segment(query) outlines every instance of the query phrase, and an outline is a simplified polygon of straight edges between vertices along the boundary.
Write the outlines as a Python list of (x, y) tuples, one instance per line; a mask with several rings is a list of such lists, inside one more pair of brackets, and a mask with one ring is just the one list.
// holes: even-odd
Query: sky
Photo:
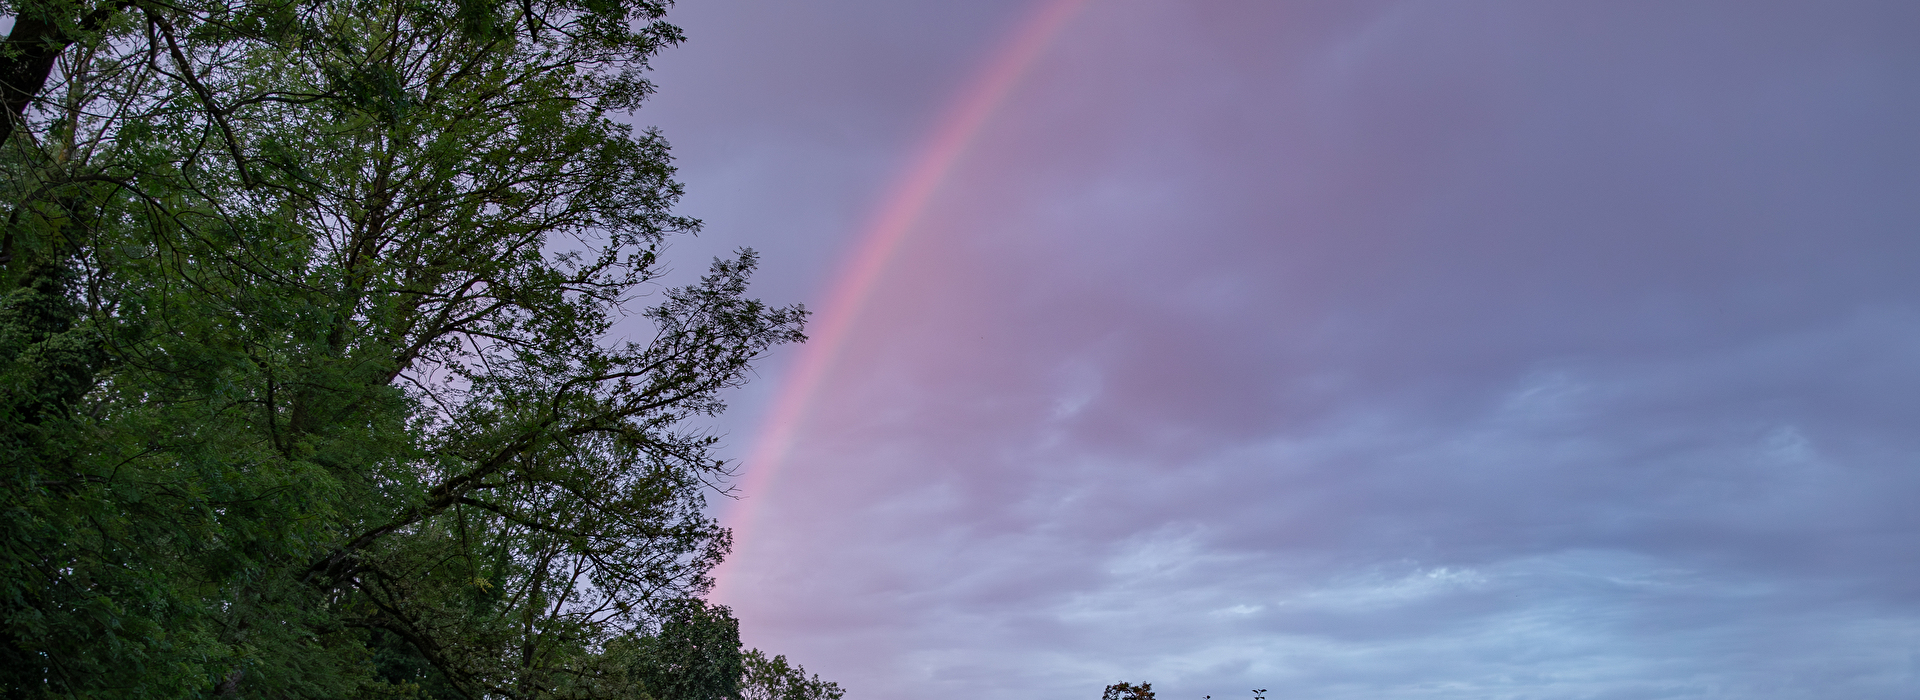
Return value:
[(756, 295), (814, 309), (813, 341), (773, 353), (716, 427), (741, 471), (741, 497), (716, 506), (737, 540), (713, 597), (735, 609), (746, 644), (785, 655), (848, 689), (848, 700), (1094, 700), (1109, 682), (1151, 682), (1161, 699), (1292, 699), (1920, 698), (1920, 191), (1920, 4), (1909, 2), (1333, 0), (684, 0), (670, 15), (690, 37), (655, 62), (659, 93), (633, 120), (664, 130), (689, 191), (679, 210), (707, 224), (667, 255), (689, 274), (736, 246), (762, 252)]

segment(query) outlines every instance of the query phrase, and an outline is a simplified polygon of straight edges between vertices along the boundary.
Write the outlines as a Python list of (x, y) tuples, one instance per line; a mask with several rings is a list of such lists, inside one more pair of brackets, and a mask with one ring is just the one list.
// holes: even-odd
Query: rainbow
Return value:
[[(810, 327), (809, 338), (781, 388), (745, 462), (741, 487), (745, 496), (731, 517), (737, 551), (742, 551), (754, 521), (753, 494), (764, 493), (782, 466), (796, 434), (825, 377), (837, 359), (873, 288), (925, 207), (967, 149), (1033, 63), (1089, 0), (1037, 0), (1035, 7), (960, 93), (862, 234)], [(728, 578), (715, 572), (723, 587)]]

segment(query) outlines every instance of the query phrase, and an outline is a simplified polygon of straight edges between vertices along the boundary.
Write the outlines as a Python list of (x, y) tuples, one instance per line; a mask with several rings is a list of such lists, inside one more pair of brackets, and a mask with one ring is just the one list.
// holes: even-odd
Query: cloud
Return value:
[[(1920, 393), (1919, 168), (1913, 8), (1903, 3), (1209, 3), (1095, 2), (976, 145), (881, 283), (780, 476), (748, 500), (756, 522), (731, 571), (748, 641), (792, 656), (868, 698), (1086, 698), (1117, 679), (1153, 681), (1164, 697), (1231, 696), (1249, 687), (1314, 698), (1905, 698), (1919, 688), (1920, 567), (1911, 556)], [(706, 204), (747, 206), (725, 228), (776, 227), (785, 211), (753, 204), (755, 191), (791, 205), (800, 233), (763, 239), (819, 267), (774, 282), (795, 295), (823, 273), (890, 158), (940, 97), (928, 75), (950, 75), (1017, 2), (958, 13), (954, 38), (903, 51), (903, 66), (855, 66), (931, 17), (878, 16), (850, 1), (790, 19), (861, 47), (815, 53), (765, 19), (728, 45), (749, 54), (764, 39), (787, 61), (745, 85), (794, 101), (792, 116), (753, 116), (716, 97), (720, 126), (682, 125), (725, 158), (687, 170), (742, 189)], [(756, 71), (718, 60), (707, 77)], [(848, 113), (859, 128), (813, 130)]]

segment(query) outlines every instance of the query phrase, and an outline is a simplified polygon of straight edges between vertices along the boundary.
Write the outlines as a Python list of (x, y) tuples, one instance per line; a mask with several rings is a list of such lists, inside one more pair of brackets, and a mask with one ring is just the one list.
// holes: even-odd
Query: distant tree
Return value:
[(739, 688), (741, 700), (840, 700), (845, 692), (835, 683), (822, 680), (817, 675), (810, 677), (799, 664), (790, 664), (784, 656), (777, 655), (770, 658), (758, 648), (746, 651), (743, 660), (746, 669)]
[(1102, 700), (1156, 700), (1150, 683), (1141, 683), (1136, 685), (1125, 682), (1107, 686), (1103, 693)]

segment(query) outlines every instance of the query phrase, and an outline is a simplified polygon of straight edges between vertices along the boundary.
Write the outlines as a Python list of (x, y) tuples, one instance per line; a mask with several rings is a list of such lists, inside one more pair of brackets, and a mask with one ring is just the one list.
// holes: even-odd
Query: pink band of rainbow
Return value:
[[(1020, 23), (1004, 45), (957, 97), (918, 156), (869, 224), (810, 327), (809, 337), (759, 431), (745, 464), (742, 505), (731, 518), (737, 553), (743, 550), (754, 522), (755, 508), (747, 507), (755, 495), (765, 493), (783, 464), (808, 408), (838, 356), (871, 291), (929, 201), (989, 119), (998, 110), (1031, 65), (1089, 0), (1039, 0), (1031, 14)], [(715, 572), (724, 592), (726, 578)]]

